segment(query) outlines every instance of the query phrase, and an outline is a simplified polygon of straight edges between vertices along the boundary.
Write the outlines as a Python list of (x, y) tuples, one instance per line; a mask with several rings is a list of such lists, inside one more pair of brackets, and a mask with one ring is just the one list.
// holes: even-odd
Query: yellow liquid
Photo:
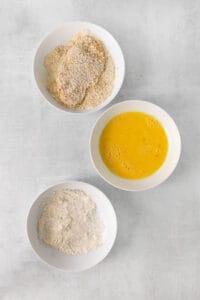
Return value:
[(149, 176), (158, 170), (165, 160), (168, 150), (168, 139), (165, 131), (159, 121), (152, 116), (144, 113), (136, 112), (127, 112), (118, 115), (110, 120), (103, 130), (100, 139), (100, 143), (99, 145), (102, 158), (106, 166), (114, 173), (122, 178), (131, 179), (141, 179)]

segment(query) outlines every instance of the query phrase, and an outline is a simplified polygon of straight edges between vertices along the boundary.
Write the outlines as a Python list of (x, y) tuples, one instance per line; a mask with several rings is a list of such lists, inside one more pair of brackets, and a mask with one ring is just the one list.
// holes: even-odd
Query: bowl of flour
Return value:
[(117, 222), (114, 210), (108, 198), (97, 188), (87, 183), (72, 181), (56, 185), (49, 188), (38, 197), (31, 207), (27, 220), (27, 231), (29, 240), (35, 252), (43, 261), (52, 266), (67, 271), (72, 272), (81, 271), (92, 267), (104, 259), (110, 251), (115, 241), (117, 230)]

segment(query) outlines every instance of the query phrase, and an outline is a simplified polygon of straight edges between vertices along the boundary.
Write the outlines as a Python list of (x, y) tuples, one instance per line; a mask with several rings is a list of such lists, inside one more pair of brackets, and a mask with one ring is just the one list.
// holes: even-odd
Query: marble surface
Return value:
[[(200, 300), (200, 188), (199, 184), (200, 166), (200, 124), (199, 120), (200, 102), (200, 1), (176, 0), (157, 1), (145, 0), (125, 1), (63, 0), (21, 0), (11, 1), (1, 0), (0, 25), (0, 88), (1, 92), (0, 127), (0, 293), (0, 299), (9, 300), (33, 299), (102, 300), (120, 299), (151, 300)], [(156, 103), (168, 111), (175, 120), (181, 132), (183, 147), (180, 163), (172, 176), (164, 183), (158, 187), (148, 191), (135, 193), (120, 191), (110, 186), (99, 177), (93, 168), (89, 159), (88, 142), (90, 131), (100, 112), (87, 116), (71, 116), (48, 105), (40, 96), (35, 86), (32, 75), (32, 60), (37, 45), (42, 36), (59, 25), (70, 20), (87, 20), (104, 26), (117, 38), (124, 52), (126, 63), (126, 72), (125, 81), (121, 90), (114, 102), (129, 99), (142, 99)], [(41, 262), (33, 252), (26, 236), (26, 219), (30, 206), (39, 193), (51, 185), (66, 179), (82, 180), (93, 184), (102, 189), (111, 200), (116, 211), (119, 227), (117, 239), (112, 252), (103, 262), (94, 268), (83, 273), (69, 274), (51, 268)]]

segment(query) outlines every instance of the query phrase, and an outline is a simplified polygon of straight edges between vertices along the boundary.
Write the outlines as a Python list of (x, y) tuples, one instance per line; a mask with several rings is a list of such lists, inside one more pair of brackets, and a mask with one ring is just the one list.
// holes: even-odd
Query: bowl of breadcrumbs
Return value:
[(36, 83), (43, 97), (51, 104), (58, 108), (70, 113), (87, 113), (96, 111), (104, 107), (112, 101), (119, 91), (124, 80), (125, 66), (123, 54), (118, 43), (110, 33), (101, 27), (87, 22), (69, 22), (50, 33), (43, 39), (38, 48), (34, 60), (34, 75)]

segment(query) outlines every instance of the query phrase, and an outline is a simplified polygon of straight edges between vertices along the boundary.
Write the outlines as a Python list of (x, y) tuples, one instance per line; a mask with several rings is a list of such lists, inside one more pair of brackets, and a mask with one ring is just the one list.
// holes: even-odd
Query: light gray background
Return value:
[[(116, 299), (155, 300), (200, 300), (200, 186), (199, 182), (200, 166), (199, 160), (200, 144), (200, 123), (199, 119), (200, 101), (200, 1), (178, 0), (155, 1), (129, 0), (106, 1), (62, 0), (23, 0), (19, 1), (0, 0), (0, 8), (0, 144), (0, 299), (9, 300), (27, 299), (108, 300)], [(88, 148), (88, 142), (91, 128), (100, 113), (96, 113), (88, 116), (71, 116), (48, 105), (40, 96), (35, 86), (32, 75), (32, 60), (37, 45), (44, 34), (65, 22), (71, 20), (87, 20), (103, 26), (111, 32), (118, 40), (124, 53), (126, 62), (126, 73), (124, 85), (114, 102), (130, 99), (143, 99), (160, 105), (174, 118), (181, 132), (183, 148), (180, 163), (171, 178), (158, 187), (145, 192), (134, 193), (120, 191), (110, 186), (99, 177), (91, 165)], [(74, 274), (68, 274), (51, 268), (42, 263), (33, 252), (26, 237), (26, 217), (30, 206), (39, 193), (51, 185), (69, 179), (82, 180), (93, 184), (102, 189), (111, 200), (116, 211), (119, 227), (116, 243), (110, 255), (98, 266), (86, 272)]]

